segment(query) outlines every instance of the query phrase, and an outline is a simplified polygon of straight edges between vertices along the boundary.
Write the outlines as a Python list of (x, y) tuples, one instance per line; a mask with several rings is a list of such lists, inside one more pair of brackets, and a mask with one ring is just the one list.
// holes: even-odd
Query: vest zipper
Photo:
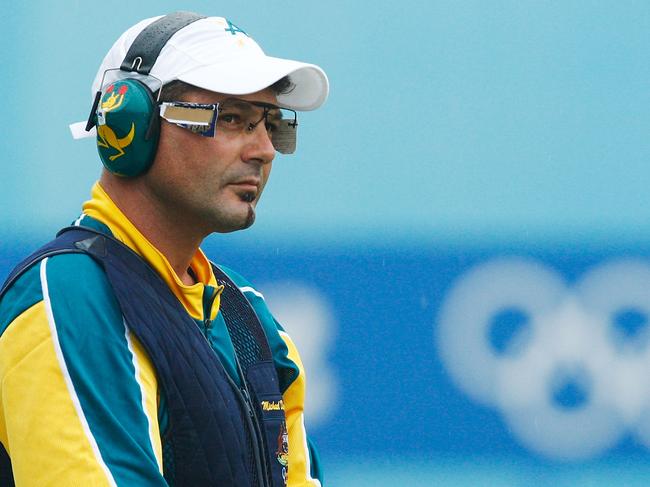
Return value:
[(241, 389), (241, 395), (245, 403), (249, 413), (250, 424), (253, 434), (256, 438), (256, 446), (255, 450), (257, 453), (256, 460), (258, 471), (258, 483), (262, 486), (272, 486), (270, 467), (268, 464), (268, 455), (266, 449), (265, 436), (260, 426), (259, 419), (254, 412), (254, 406), (249, 392), (244, 374), (238, 359), (235, 357), (237, 368), (242, 381)]
[[(246, 413), (246, 420), (251, 440), (257, 478), (257, 483), (259, 487), (265, 487), (270, 486), (267, 479), (265, 466), (267, 462), (263, 463), (262, 458), (266, 458), (266, 453), (264, 447), (264, 438), (261, 434), (260, 426), (254, 412), (252, 401), (246, 385), (246, 381), (238, 359), (235, 355), (236, 366), (242, 382), (242, 387), (238, 386), (225, 370), (226, 377), (236, 394), (241, 404), (245, 405)], [(203, 300), (204, 308), (203, 335), (213, 353), (217, 354), (212, 347), (209, 337), (212, 321), (210, 318), (212, 306), (218, 293), (216, 289), (206, 286), (206, 293), (209, 289), (214, 291), (211, 296)]]
[(267, 485), (264, 466), (262, 459), (265, 455), (263, 448), (263, 439), (259, 435), (259, 427), (253, 408), (252, 402), (246, 388), (241, 388), (241, 396), (246, 406), (248, 413), (248, 421), (254, 445), (254, 453), (258, 482), (261, 487), (266, 487)]
[[(245, 407), (247, 414), (245, 414), (248, 430), (252, 443), (252, 447), (257, 477), (257, 485), (260, 487), (267, 487), (264, 474), (265, 470), (262, 464), (262, 457), (265, 453), (260, 443), (260, 438), (258, 434), (259, 429), (250, 396), (245, 386), (239, 387), (226, 371), (225, 376), (235, 392), (238, 399)], [(238, 370), (243, 381), (243, 374), (236, 358)]]

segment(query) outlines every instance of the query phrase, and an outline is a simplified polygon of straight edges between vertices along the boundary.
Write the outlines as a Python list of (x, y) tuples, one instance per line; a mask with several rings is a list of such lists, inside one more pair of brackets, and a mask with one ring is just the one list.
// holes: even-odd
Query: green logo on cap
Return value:
[(235, 34), (239, 32), (249, 37), (248, 34), (233, 23), (230, 20), (226, 19), (226, 20), (228, 24), (228, 28), (223, 29), (227, 32), (229, 32), (233, 35), (237, 35)]

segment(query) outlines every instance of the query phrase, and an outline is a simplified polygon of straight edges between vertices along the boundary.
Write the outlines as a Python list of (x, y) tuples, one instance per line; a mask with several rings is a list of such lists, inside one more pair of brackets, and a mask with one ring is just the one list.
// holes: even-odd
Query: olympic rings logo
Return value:
[[(556, 272), (533, 260), (521, 258), (500, 258), (475, 267), (460, 278), (451, 289), (440, 311), (436, 333), (438, 347), (443, 363), (456, 386), (475, 401), (500, 411), (509, 428), (521, 444), (542, 455), (553, 459), (574, 460), (592, 458), (612, 447), (628, 432), (636, 436), (639, 442), (650, 449), (650, 328), (647, 323), (650, 312), (650, 263), (639, 259), (620, 259), (607, 262), (592, 269), (570, 288)], [(509, 330), (499, 332), (506, 322)]]

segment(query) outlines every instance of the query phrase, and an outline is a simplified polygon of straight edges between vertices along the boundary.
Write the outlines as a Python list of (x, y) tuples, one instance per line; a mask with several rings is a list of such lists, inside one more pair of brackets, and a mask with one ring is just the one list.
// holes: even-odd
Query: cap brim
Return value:
[(294, 85), (290, 92), (278, 95), (278, 104), (295, 110), (304, 111), (314, 110), (323, 104), (327, 98), (329, 90), (329, 83), (325, 72), (318, 66), (291, 60), (266, 56), (257, 56), (253, 58), (245, 56), (241, 58), (225, 60), (221, 63), (201, 67), (178, 76), (179, 80), (210, 91), (233, 95), (244, 95), (263, 90), (285, 76), (290, 76), (291, 80)]

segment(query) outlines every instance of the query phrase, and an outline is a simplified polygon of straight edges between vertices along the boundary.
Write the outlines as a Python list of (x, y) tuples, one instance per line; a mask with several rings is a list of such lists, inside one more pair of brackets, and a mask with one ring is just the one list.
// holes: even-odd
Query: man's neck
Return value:
[(100, 180), (102, 187), (129, 220), (151, 244), (166, 257), (174, 271), (183, 283), (187, 285), (195, 284), (195, 280), (188, 271), (191, 262), (197, 251), (204, 236), (179, 218), (175, 218), (173, 213), (159, 205), (155, 198), (151, 197), (147, 191), (142, 188), (139, 181), (122, 179), (116, 181), (116, 177), (103, 174)]

